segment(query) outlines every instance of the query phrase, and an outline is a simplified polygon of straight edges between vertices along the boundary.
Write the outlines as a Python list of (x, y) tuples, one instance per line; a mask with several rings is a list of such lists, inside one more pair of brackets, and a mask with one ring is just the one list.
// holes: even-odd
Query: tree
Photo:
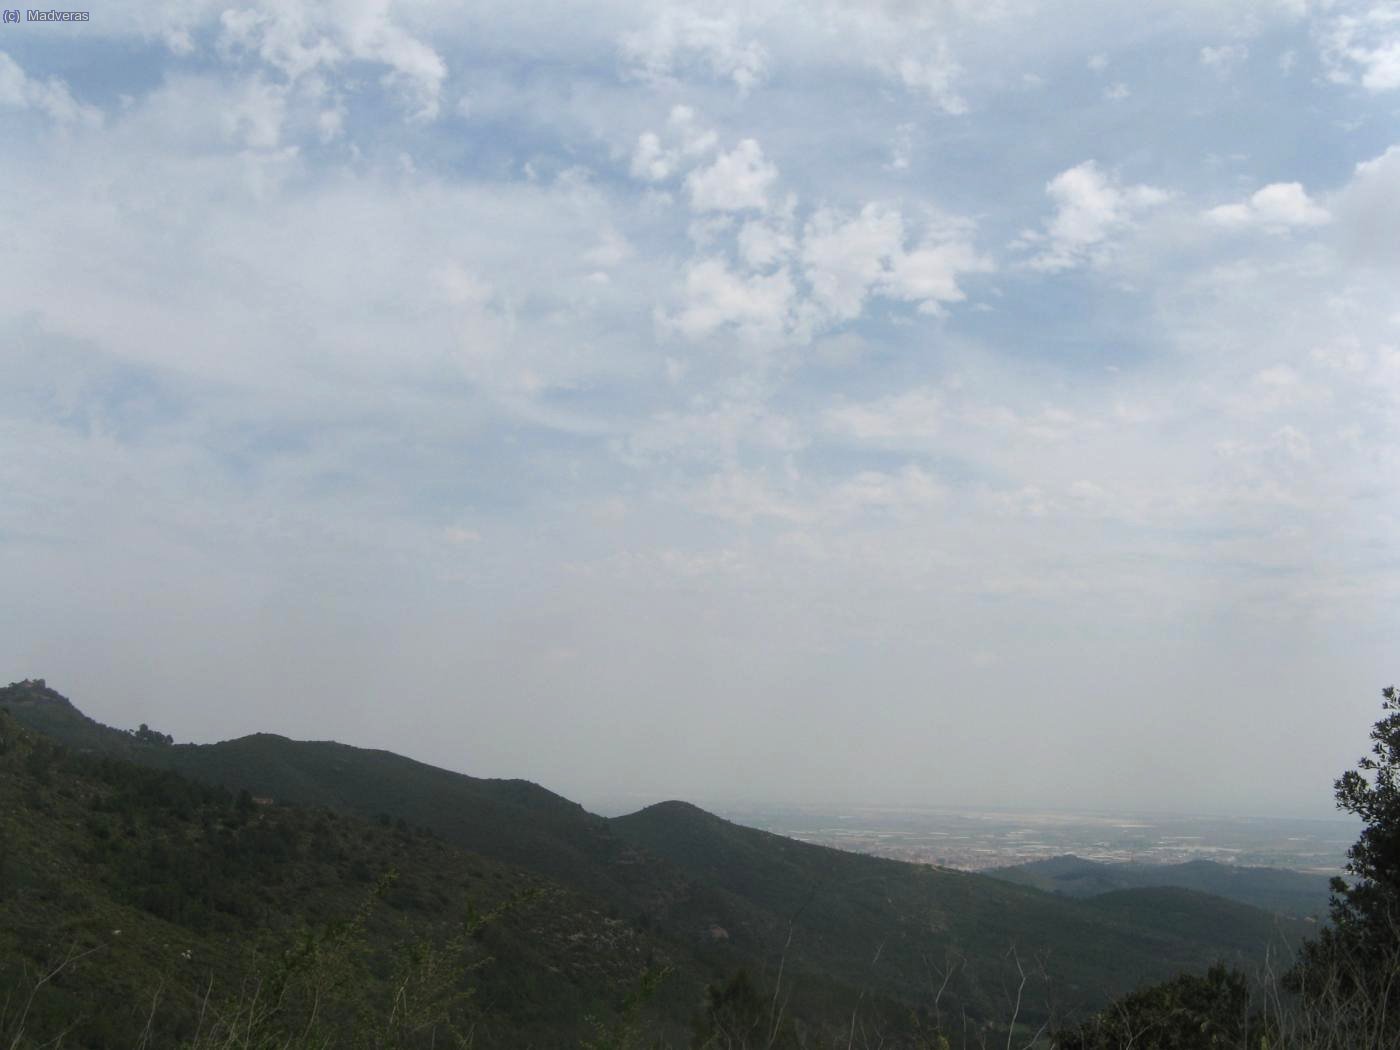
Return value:
[(1400, 917), (1400, 692), (1393, 686), (1383, 689), (1383, 710), (1388, 713), (1373, 726), (1370, 736), (1373, 743), (1370, 753), (1359, 760), (1357, 769), (1345, 772), (1335, 783), (1337, 806), (1360, 817), (1365, 825), (1356, 843), (1349, 849), (1346, 870), (1352, 880), (1337, 878), (1332, 881), (1331, 918), (1338, 932), (1356, 939), (1369, 947), (1391, 951), (1397, 946), (1397, 921)]
[(1382, 691), (1384, 715), (1371, 730), (1372, 750), (1334, 782), (1337, 807), (1360, 817), (1365, 824), (1356, 843), (1348, 850), (1347, 878), (1333, 878), (1330, 910), (1331, 926), (1304, 945), (1286, 983), (1315, 1004), (1323, 1000), (1378, 1019), (1386, 1035), (1400, 1035), (1400, 692), (1393, 685)]
[(800, 1044), (788, 1020), (775, 1011), (776, 1003), (774, 996), (754, 983), (745, 969), (739, 969), (728, 981), (711, 983), (706, 990), (703, 1014), (693, 1019), (693, 1046), (702, 1050), (786, 1050)]
[(1246, 976), (1217, 963), (1203, 976), (1183, 974), (1169, 981), (1126, 995), (1079, 1027), (1055, 1033), (1054, 1046), (1061, 1050), (1115, 1050), (1135, 1046), (1160, 1050), (1209, 1050), (1213, 1048), (1269, 1047), (1270, 1043), (1264, 1023), (1250, 1012), (1250, 996)]
[(141, 723), (138, 729), (126, 731), (138, 742), (144, 744), (158, 746), (168, 746), (173, 744), (173, 737), (150, 728), (146, 723)]

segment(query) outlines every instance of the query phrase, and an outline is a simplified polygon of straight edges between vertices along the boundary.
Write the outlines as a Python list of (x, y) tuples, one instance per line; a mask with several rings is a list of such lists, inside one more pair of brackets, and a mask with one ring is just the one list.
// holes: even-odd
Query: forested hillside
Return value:
[[(429, 830), (398, 820), (364, 821), (323, 808), (269, 804), (174, 774), (99, 755), (76, 753), (0, 715), (0, 997), (6, 1004), (0, 1031), (27, 1047), (63, 1036), (67, 1045), (95, 1047), (167, 1046), (214, 1030), (275, 990), (286, 998), (281, 1013), (304, 1024), (317, 997), (326, 1031), (345, 1044), (415, 1043), (419, 1028), (474, 1033), (475, 1046), (573, 1045), (589, 1016), (608, 1022), (647, 971), (671, 968), (671, 991), (688, 1005), (699, 993), (699, 979), (659, 941), (596, 901), (533, 873), (447, 844)], [(410, 1008), (393, 1033), (386, 1029), (399, 987), (408, 987)]]
[(1157, 887), (1173, 887), (1196, 890), (1292, 917), (1318, 917), (1326, 914), (1329, 892), (1329, 877), (1274, 868), (1233, 866), (1204, 859), (1174, 864), (1102, 863), (1069, 855), (986, 871), (987, 876), (1073, 897), (1090, 897), (1118, 890)]
[[(789, 1036), (834, 1031), (852, 1019), (892, 1038), (931, 1024), (934, 1008), (974, 1034), (1082, 1015), (1136, 986), (1223, 960), (1247, 966), (1304, 932), (1255, 909), (1198, 893), (1128, 892), (1080, 902), (989, 878), (836, 851), (735, 825), (681, 802), (607, 821), (532, 783), (471, 778), (380, 751), (257, 735), (213, 745), (177, 745), (150, 728), (131, 733), (99, 726), (49, 687), (30, 681), (0, 690), (0, 706), (41, 737), (22, 732), (5, 759), (9, 853), (6, 934), (31, 975), (69, 949), (95, 953), (69, 966), (47, 995), (89, 996), (88, 1023), (132, 1030), (160, 988), (157, 1015), (173, 1036), (195, 1024), (193, 992), (170, 973), (171, 964), (228, 991), (288, 942), (374, 902), (359, 963), (366, 980), (384, 994), (395, 944), (451, 945), (465, 918), (512, 906), (473, 935), (460, 959), (472, 961), (469, 1017), (479, 1045), (574, 1045), (590, 1031), (586, 1016), (607, 1022), (645, 981), (655, 1034), (703, 1030), (717, 1012), (763, 1015)], [(371, 892), (391, 870), (397, 877), (376, 896)], [(55, 822), (65, 830), (45, 841), (42, 829)]]

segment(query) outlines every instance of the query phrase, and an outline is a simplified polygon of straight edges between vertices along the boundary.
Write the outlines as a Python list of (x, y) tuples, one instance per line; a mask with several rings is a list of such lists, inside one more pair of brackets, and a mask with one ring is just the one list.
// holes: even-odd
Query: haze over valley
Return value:
[(866, 808), (835, 812), (816, 807), (716, 806), (714, 812), (738, 822), (808, 842), (903, 860), (976, 872), (1071, 854), (1090, 861), (1155, 865), (1207, 860), (1230, 865), (1283, 868), (1326, 876), (1340, 873), (1360, 826), (1352, 820), (1055, 812), (1042, 811)]

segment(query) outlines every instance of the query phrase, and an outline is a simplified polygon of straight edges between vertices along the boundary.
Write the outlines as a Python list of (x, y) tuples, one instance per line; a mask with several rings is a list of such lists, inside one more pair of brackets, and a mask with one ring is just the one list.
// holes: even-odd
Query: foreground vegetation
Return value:
[(1189, 890), (1140, 887), (1076, 902), (986, 879), (825, 850), (733, 825), (681, 803), (668, 803), (608, 822), (530, 784), (472, 780), (380, 752), (259, 737), (203, 748), (176, 745), (148, 726), (129, 734), (96, 725), (39, 682), (0, 689), (0, 813), (0, 1047), (586, 1047), (1058, 1047), (1075, 1050), (1135, 1047), (1382, 1048), (1400, 1046), (1396, 909), (1400, 807), (1393, 776), (1400, 750), (1400, 701), (1389, 690), (1370, 763), (1339, 781), (1339, 802), (1367, 821), (1346, 880), (1335, 885), (1331, 925), (1295, 958), (1304, 926)]

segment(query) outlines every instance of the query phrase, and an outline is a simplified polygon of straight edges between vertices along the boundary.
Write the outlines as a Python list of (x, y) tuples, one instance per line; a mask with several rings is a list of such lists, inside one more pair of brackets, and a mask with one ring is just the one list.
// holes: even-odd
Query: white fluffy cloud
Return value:
[(1400, 11), (1392, 3), (1378, 2), (1364, 5), (1359, 11), (1340, 14), (1327, 23), (1322, 32), (1324, 57), (1328, 61), (1333, 78), (1343, 82), (1357, 81), (1370, 92), (1383, 92), (1400, 88)]
[(1168, 200), (1170, 195), (1162, 189), (1148, 184), (1123, 185), (1117, 177), (1100, 169), (1095, 161), (1088, 160), (1059, 174), (1046, 185), (1046, 193), (1056, 205), (1055, 213), (1046, 223), (1043, 232), (1033, 231), (1022, 234), (1021, 245), (1037, 249), (1028, 264), (1037, 271), (1056, 272), (1105, 260), (1112, 238), (1132, 226), (1140, 214)]
[(682, 305), (673, 315), (662, 315), (667, 327), (689, 338), (701, 338), (729, 325), (748, 336), (804, 343), (823, 331), (859, 319), (873, 298), (915, 303), (923, 313), (938, 313), (947, 304), (963, 301), (966, 296), (959, 282), (964, 275), (990, 272), (994, 265), (975, 249), (971, 224), (946, 220), (930, 224), (918, 239), (910, 239), (902, 213), (890, 206), (871, 202), (855, 214), (819, 207), (796, 232), (790, 215), (797, 204), (790, 198), (781, 214), (746, 222), (734, 236), (735, 250), (744, 267), (735, 271), (719, 258), (706, 257), (687, 268)]
[(794, 251), (795, 241), (791, 228), (791, 215), (747, 221), (740, 229), (735, 243), (741, 259), (753, 270), (765, 270), (789, 258)]
[(720, 259), (705, 259), (688, 266), (684, 288), (684, 305), (676, 314), (664, 319), (665, 324), (688, 338), (696, 339), (709, 335), (722, 328), (731, 327), (746, 338), (773, 338), (781, 335), (788, 329), (795, 291), (792, 281), (785, 269), (769, 275), (734, 273)]
[(720, 154), (710, 166), (692, 171), (687, 177), (685, 183), (693, 209), (698, 212), (724, 212), (767, 209), (769, 190), (778, 178), (778, 169), (766, 159), (758, 142), (753, 139), (744, 139), (731, 151)]
[(959, 235), (928, 239), (912, 249), (897, 253), (891, 257), (888, 272), (883, 275), (879, 287), (883, 293), (891, 298), (917, 303), (924, 313), (937, 313), (943, 303), (962, 302), (966, 297), (958, 282), (961, 275), (993, 272), (994, 266), (990, 259), (976, 252), (968, 231)]
[(668, 180), (675, 172), (677, 159), (675, 153), (664, 148), (659, 137), (656, 133), (648, 131), (640, 135), (632, 156), (630, 170), (633, 177), (655, 182)]
[(1299, 182), (1269, 184), (1257, 191), (1242, 203), (1217, 206), (1207, 213), (1211, 219), (1228, 227), (1256, 226), (1275, 232), (1294, 227), (1318, 226), (1327, 223), (1331, 217), (1328, 210), (1310, 198)]
[(817, 310), (837, 321), (850, 320), (860, 314), (871, 291), (889, 273), (891, 260), (903, 251), (904, 232), (902, 217), (893, 209), (872, 203), (853, 216), (844, 215), (832, 209), (819, 209), (808, 222), (802, 236), (801, 258), (805, 276), (811, 287), (811, 299)]
[(964, 300), (965, 296), (957, 281), (962, 274), (989, 272), (992, 264), (976, 252), (967, 227), (954, 225), (945, 231), (934, 231), (916, 245), (908, 248), (904, 220), (898, 210), (873, 202), (854, 215), (846, 215), (831, 209), (820, 209), (809, 219), (803, 232), (800, 255), (804, 274), (811, 288), (810, 304), (826, 322), (845, 322), (859, 316), (871, 294), (918, 303), (923, 310), (934, 311), (942, 304)]
[(677, 105), (672, 108), (663, 133), (648, 131), (640, 135), (632, 156), (630, 170), (633, 177), (652, 182), (663, 182), (675, 176), (683, 167), (713, 150), (719, 138), (713, 129), (699, 127), (694, 109), (686, 106)]
[(442, 86), (448, 74), (446, 63), (432, 47), (404, 29), (392, 16), (388, 0), (358, 3), (341, 0), (324, 5), (273, 3), (223, 10), (218, 48), (227, 54), (253, 53), (292, 82), (323, 71), (341, 69), (354, 60), (388, 67), (384, 82), (400, 91), (415, 118), (429, 120), (439, 114)]

